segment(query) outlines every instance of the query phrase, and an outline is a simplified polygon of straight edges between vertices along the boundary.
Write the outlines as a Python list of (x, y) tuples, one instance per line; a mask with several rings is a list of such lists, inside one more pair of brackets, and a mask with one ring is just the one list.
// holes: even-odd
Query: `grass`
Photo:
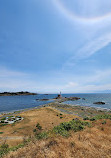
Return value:
[[(99, 115), (96, 113), (91, 112), (91, 115), (89, 115), (90, 111), (87, 115), (87, 111), (83, 110), (85, 114), (83, 115), (89, 117), (85, 117), (83, 121), (76, 119), (77, 115), (72, 115), (63, 113), (62, 116), (59, 110), (56, 110), (50, 107), (48, 108), (46, 107), (41, 109), (23, 112), (22, 111), (21, 115), (25, 119), (17, 124), (15, 122), (15, 126), (9, 125), (5, 127), (1, 127), (0, 130), (5, 132), (1, 135), (4, 137), (9, 136), (31, 136), (30, 139), (30, 143), (25, 143), (21, 138), (21, 142), (15, 139), (16, 140), (7, 140), (6, 144), (12, 144), (12, 146), (10, 146), (5, 150), (2, 148), (0, 148), (1, 155), (7, 154), (10, 151), (14, 151), (5, 156), (5, 158), (9, 158), (16, 157), (16, 158), (23, 157), (34, 157), (32, 158), (39, 157), (51, 157), (51, 151), (54, 158), (55, 157), (61, 157), (62, 153), (64, 158), (66, 157), (69, 158), (68, 155), (75, 155), (75, 157), (93, 157), (93, 153), (95, 157), (96, 158), (96, 153), (98, 157), (102, 157), (102, 154), (105, 155), (104, 157), (109, 154), (110, 145), (111, 137), (110, 129), (111, 125), (110, 119), (111, 119), (109, 114), (105, 114), (100, 111)], [(86, 128), (86, 126), (91, 127), (91, 124), (90, 119), (95, 120), (99, 120), (93, 123), (92, 124), (92, 128)], [(14, 129), (17, 132), (13, 133)], [(75, 106), (73, 110), (77, 110), (75, 108)], [(66, 155), (64, 155), (68, 152), (70, 152)], [(108, 119), (106, 124), (106, 119)], [(10, 155), (15, 155), (11, 157)], [(62, 119), (59, 118), (62, 117)], [(35, 137), (32, 136), (35, 135)], [(101, 150), (101, 152), (98, 151)], [(19, 143), (18, 145), (16, 144)], [(104, 150), (103, 148), (104, 145)]]
[(2, 144), (0, 148), (0, 157), (1, 157), (9, 152), (9, 148), (8, 144)]
[[(101, 123), (103, 120), (102, 121), (100, 120), (96, 121), (93, 127), (92, 128), (86, 128), (85, 130), (81, 130), (77, 132), (73, 132), (68, 124), (70, 122), (74, 122), (74, 120), (70, 120), (72, 121), (65, 122), (63, 122), (63, 123), (68, 133), (72, 135), (66, 138), (58, 135), (58, 134), (53, 137), (49, 137), (46, 139), (43, 138), (45, 134), (42, 133), (42, 138), (44, 139), (33, 139), (33, 142), (30, 141), (26, 146), (22, 145), (19, 146), (10, 150), (15, 152), (11, 152), (4, 157), (5, 158), (18, 158), (22, 157), (26, 158), (28, 157), (32, 158), (41, 157), (39, 158), (45, 157), (49, 158), (53, 157), (56, 158), (60, 157), (64, 158), (77, 157), (85, 157), (90, 158), (95, 157), (93, 158), (106, 157), (111, 157), (111, 132), (110, 134), (111, 128), (111, 121), (109, 120), (107, 120), (107, 124), (104, 125), (104, 129), (103, 126)], [(78, 121), (75, 123), (85, 126), (90, 124), (85, 121)], [(47, 133), (48, 135), (50, 134), (48, 133)]]
[(77, 120), (73, 120), (75, 119), (72, 120), (68, 122), (61, 123), (61, 124), (55, 127), (54, 127), (53, 131), (57, 134), (67, 137), (70, 135), (69, 132), (71, 130), (75, 132), (83, 130), (85, 127), (86, 126), (90, 126), (92, 125), (88, 122)]
[[(65, 137), (71, 136), (70, 135), (69, 131), (71, 130), (75, 132), (83, 130), (85, 126), (89, 126), (90, 124), (89, 122), (81, 121), (77, 119), (78, 120), (74, 120), (74, 119), (68, 122), (64, 122), (59, 125), (54, 127), (52, 130), (48, 131), (42, 131), (42, 127), (38, 122), (36, 125), (36, 129), (33, 130), (34, 134), (35, 132), (35, 137), (37, 140), (46, 139), (50, 137), (50, 133), (53, 133), (58, 134)], [(24, 147), (27, 143), (29, 141), (24, 141), (24, 143), (23, 143), (11, 148), (9, 148), (8, 144), (5, 144), (1, 145), (0, 150), (0, 157), (1, 157), (5, 154), (6, 154), (10, 151), (15, 151), (19, 149), (20, 148)], [(70, 144), (73, 146), (74, 144), (75, 143)]]
[(1, 125), (0, 123), (0, 127), (2, 127), (7, 125), (9, 124), (2, 123)]
[(39, 140), (42, 139), (47, 139), (49, 136), (48, 132), (44, 132), (46, 131), (39, 133), (37, 133), (35, 137)]
[(84, 117), (83, 120), (88, 120), (93, 121), (101, 119), (110, 119), (111, 121), (111, 114), (104, 114), (102, 115), (97, 115), (93, 117), (89, 118), (90, 117)]

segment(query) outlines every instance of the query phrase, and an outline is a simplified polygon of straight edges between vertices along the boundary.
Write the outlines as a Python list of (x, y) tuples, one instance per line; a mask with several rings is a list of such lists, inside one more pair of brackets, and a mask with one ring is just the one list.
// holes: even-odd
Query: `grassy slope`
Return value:
[[(58, 157), (65, 158), (72, 158), (70, 157), (78, 158), (76, 157), (81, 158), (85, 157), (90, 158), (110, 158), (111, 156), (111, 121), (107, 120), (107, 122), (105, 125), (101, 125), (101, 121), (98, 121), (96, 122), (94, 127), (85, 129), (84, 131), (76, 132), (77, 133), (72, 133), (70, 137), (69, 138), (65, 138), (60, 136), (54, 138), (50, 138), (45, 140), (42, 140), (38, 141), (34, 139), (34, 140), (27, 145), (27, 146), (16, 151), (11, 153), (4, 158), (45, 158), (43, 157), (50, 158), (60, 158)], [(103, 129), (104, 127), (104, 131)]]
[[(58, 125), (62, 122), (66, 122), (72, 120), (72, 119), (77, 117), (77, 115), (65, 114), (63, 113), (62, 117), (64, 118), (60, 119), (61, 116), (59, 111), (56, 110), (51, 107), (47, 107), (36, 110), (28, 111), (19, 114), (24, 117), (24, 121), (23, 121), (19, 123), (15, 124), (15, 126), (9, 125), (1, 128), (4, 132), (3, 136), (12, 136), (12, 132), (14, 137), (15, 136), (30, 136), (32, 137), (31, 142), (27, 144), (24, 148), (19, 149), (16, 151), (10, 153), (3, 158), (58, 158), (72, 158), (70, 157), (77, 158), (84, 158), (82, 157), (89, 158), (107, 158), (105, 157), (110, 158), (111, 156), (111, 120), (106, 120), (106, 124), (101, 124), (105, 121), (103, 120), (98, 120), (93, 122), (93, 127), (90, 128), (86, 127), (85, 130), (74, 133), (75, 132), (71, 132), (71, 136), (67, 138), (60, 136), (55, 135), (50, 138), (41, 140), (38, 140), (33, 137), (33, 132), (32, 132), (35, 127), (36, 123), (39, 122), (43, 129), (44, 130), (46, 131), (53, 128), (53, 127)], [(77, 113), (75, 114), (83, 112), (86, 117), (87, 111), (87, 110), (72, 108), (73, 112)], [(7, 142), (10, 146), (15, 145), (16, 145), (21, 142), (16, 142), (19, 140), (7, 140)], [(90, 113), (92, 115), (92, 111), (95, 114), (104, 114), (104, 112), (91, 110), (88, 109), (88, 117)], [(61, 108), (64, 109), (68, 109), (67, 107)], [(71, 108), (72, 107), (69, 107), (70, 112)], [(17, 131), (14, 134), (13, 131)]]

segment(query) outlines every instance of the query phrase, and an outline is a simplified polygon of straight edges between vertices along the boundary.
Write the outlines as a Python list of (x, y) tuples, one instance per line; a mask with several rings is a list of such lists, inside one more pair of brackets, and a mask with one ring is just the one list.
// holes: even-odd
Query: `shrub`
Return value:
[(97, 119), (93, 117), (93, 118), (90, 119), (90, 121), (95, 121)]
[(38, 133), (37, 132), (36, 137), (38, 140), (43, 139), (47, 139), (48, 137), (48, 132), (40, 132), (42, 133)]
[(67, 133), (71, 130), (73, 130), (75, 132), (79, 131), (84, 129), (84, 126), (90, 126), (90, 123), (89, 122), (85, 122), (78, 120), (73, 120), (71, 121), (62, 123), (59, 125), (53, 128), (53, 131), (57, 134), (59, 134), (63, 136), (69, 136), (69, 133)]
[(42, 126), (38, 123), (37, 122), (36, 128), (40, 130), (42, 129)]
[(5, 154), (9, 152), (9, 148), (8, 144), (2, 144), (0, 148), (0, 157), (1, 157)]
[(35, 129), (33, 130), (34, 134), (37, 130)]
[(5, 132), (0, 132), (0, 134), (3, 134)]
[(89, 117), (84, 117), (83, 120), (89, 120)]
[(102, 115), (96, 115), (96, 116), (91, 118), (90, 121), (93, 121), (101, 119), (111, 119), (111, 115), (109, 114), (106, 114)]
[(55, 132), (53, 133), (60, 134), (62, 136), (68, 137), (69, 135), (68, 131), (64, 129), (61, 125), (54, 127), (53, 131)]
[(8, 149), (9, 145), (7, 144), (2, 144), (1, 147), (1, 149), (6, 149), (4, 150)]
[(101, 124), (106, 124), (106, 120), (105, 120), (101, 122), (103, 123)]

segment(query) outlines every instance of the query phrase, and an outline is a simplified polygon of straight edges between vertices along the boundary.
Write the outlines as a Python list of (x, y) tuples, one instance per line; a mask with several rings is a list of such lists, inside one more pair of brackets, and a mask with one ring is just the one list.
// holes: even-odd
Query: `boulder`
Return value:
[(92, 104), (104, 105), (106, 103), (104, 102), (95, 102)]

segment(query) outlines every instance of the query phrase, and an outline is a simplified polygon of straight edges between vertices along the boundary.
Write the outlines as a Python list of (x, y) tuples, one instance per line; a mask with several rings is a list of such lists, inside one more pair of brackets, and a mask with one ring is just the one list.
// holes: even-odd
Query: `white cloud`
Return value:
[(62, 73), (58, 75), (57, 74), (49, 77), (48, 80), (50, 81), (43, 80), (38, 82), (37, 80), (37, 76), (36, 75), (36, 79), (30, 77), (34, 75), (35, 74), (28, 74), (16, 71), (6, 69), (5, 67), (4, 70), (4, 74), (3, 71), (0, 67), (0, 72), (2, 73), (2, 77), (0, 77), (0, 91), (22, 91), (20, 90), (27, 91), (25, 90), (30, 91), (41, 93), (59, 93), (61, 90), (63, 94), (64, 93), (72, 93), (91, 92), (102, 91), (107, 90), (111, 90), (110, 78), (111, 74), (111, 69), (106, 70), (102, 71), (103, 70), (97, 70), (91, 74), (89, 75), (75, 75), (77, 74), (68, 75), (64, 76)]
[(27, 74), (22, 72), (11, 70), (10, 70), (5, 67), (0, 67), (0, 78), (3, 77), (1, 78), (6, 77), (4, 78), (9, 77), (15, 77), (20, 76), (18, 77), (23, 76), (27, 76)]
[(78, 85), (78, 83), (73, 82), (69, 82), (68, 84), (63, 87), (68, 88), (77, 87)]

